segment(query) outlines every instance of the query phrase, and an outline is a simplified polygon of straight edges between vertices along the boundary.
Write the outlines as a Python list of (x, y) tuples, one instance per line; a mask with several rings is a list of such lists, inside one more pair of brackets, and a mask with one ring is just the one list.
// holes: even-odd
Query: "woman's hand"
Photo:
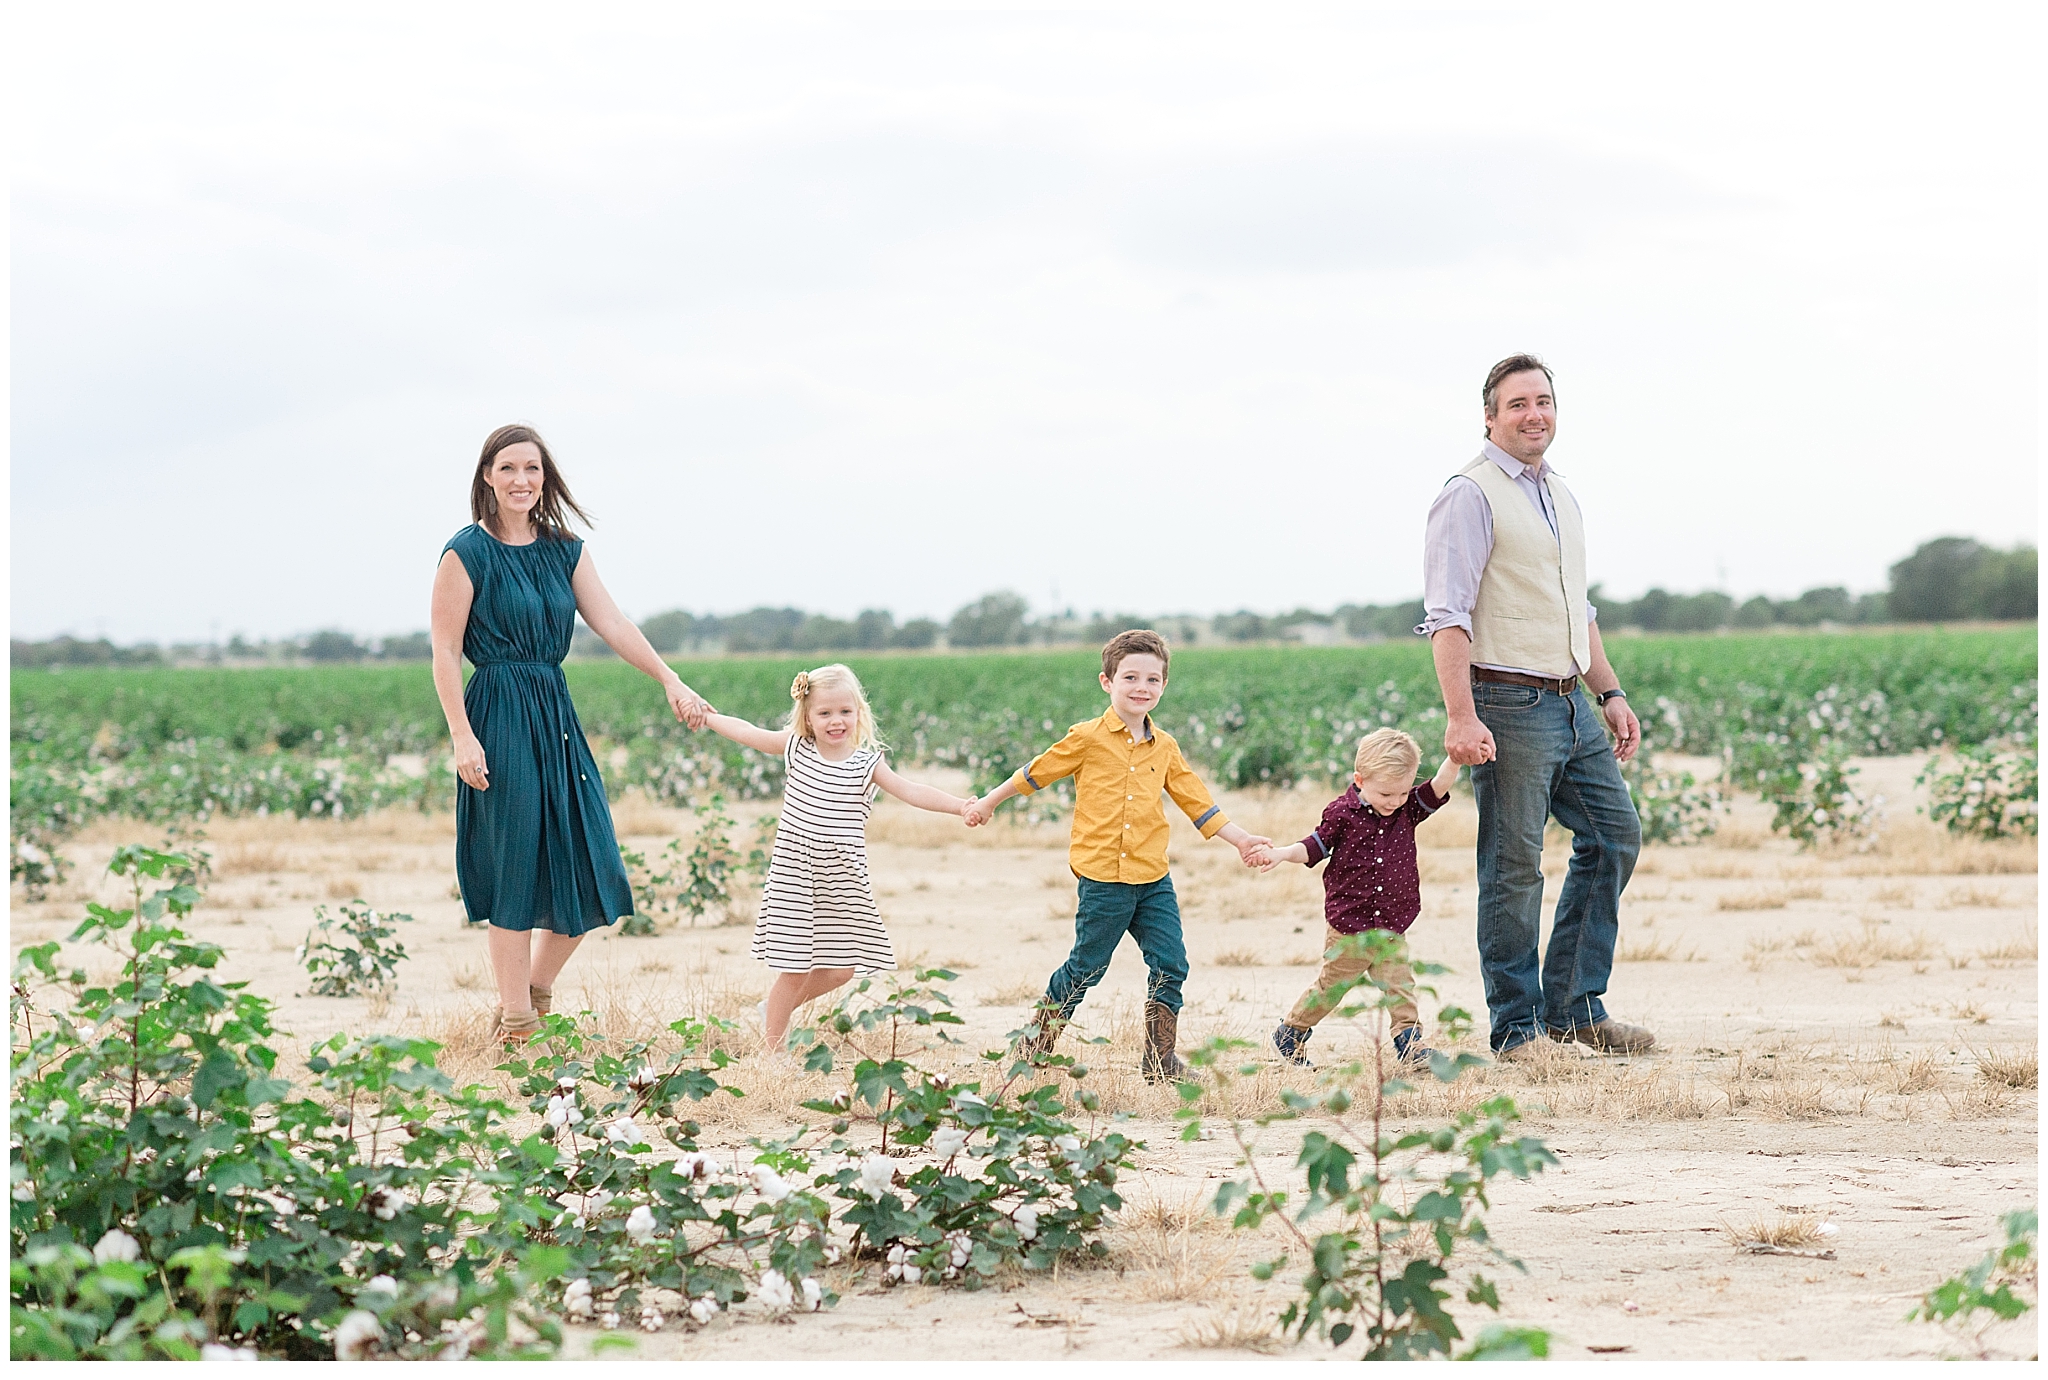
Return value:
[(484, 751), (479, 741), (472, 732), (458, 735), (454, 748), (454, 766), (459, 779), (480, 792), (488, 789), (488, 768)]
[(668, 703), (677, 720), (693, 731), (702, 730), (709, 716), (716, 711), (709, 703), (679, 679), (673, 679), (665, 686)]

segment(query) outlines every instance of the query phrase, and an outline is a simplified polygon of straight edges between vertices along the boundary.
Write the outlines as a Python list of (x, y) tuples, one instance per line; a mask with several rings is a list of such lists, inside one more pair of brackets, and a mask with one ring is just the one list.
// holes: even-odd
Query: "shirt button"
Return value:
[(1134, 799), (1134, 795), (1127, 794), (1127, 800)]
[(1120, 853), (1120, 857), (1126, 857), (1128, 856), (1127, 852), (1123, 853)]

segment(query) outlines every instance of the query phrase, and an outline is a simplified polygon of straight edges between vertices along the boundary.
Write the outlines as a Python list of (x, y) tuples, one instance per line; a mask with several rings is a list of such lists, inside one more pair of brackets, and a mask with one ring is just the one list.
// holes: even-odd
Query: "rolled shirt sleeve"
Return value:
[(1059, 780), (1072, 775), (1078, 770), (1086, 753), (1089, 732), (1094, 726), (1092, 722), (1073, 726), (1066, 736), (1013, 775), (1012, 783), (1021, 795), (1034, 793)]
[(1447, 482), (1428, 512), (1425, 534), (1424, 581), (1425, 619), (1414, 631), (1426, 638), (1447, 627), (1459, 627), (1471, 638), (1471, 615), (1493, 543), (1492, 509), (1476, 480), (1461, 474)]
[(1164, 787), (1169, 796), (1196, 826), (1204, 839), (1211, 838), (1230, 822), (1214, 802), (1207, 788), (1186, 762), (1176, 743), (1167, 764)]

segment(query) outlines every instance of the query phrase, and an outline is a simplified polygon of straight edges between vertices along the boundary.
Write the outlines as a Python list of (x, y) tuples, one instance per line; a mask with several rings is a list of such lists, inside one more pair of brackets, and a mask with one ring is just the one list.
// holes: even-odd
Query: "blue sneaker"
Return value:
[(1301, 1068), (1315, 1068), (1303, 1050), (1314, 1033), (1312, 1028), (1298, 1028), (1282, 1022), (1274, 1031), (1272, 1040), (1283, 1061)]
[(1416, 1025), (1394, 1032), (1393, 1043), (1398, 1060), (1404, 1064), (1415, 1066), (1427, 1066), (1430, 1057), (1436, 1052), (1422, 1044), (1423, 1029)]

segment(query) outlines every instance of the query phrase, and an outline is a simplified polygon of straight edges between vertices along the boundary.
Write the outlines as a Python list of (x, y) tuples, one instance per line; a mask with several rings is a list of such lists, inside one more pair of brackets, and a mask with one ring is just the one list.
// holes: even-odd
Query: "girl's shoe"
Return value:
[(530, 1002), (534, 1010), (543, 1017), (552, 1013), (552, 989), (529, 986)]
[(490, 1039), (510, 1051), (525, 1045), (542, 1033), (542, 1021), (536, 1009), (507, 1013), (501, 1008), (494, 1008), (493, 1026)]
[(1314, 1033), (1312, 1028), (1295, 1027), (1284, 1022), (1274, 1030), (1272, 1040), (1283, 1061), (1294, 1066), (1311, 1069), (1315, 1067), (1303, 1050)]
[(1393, 1043), (1397, 1058), (1401, 1063), (1412, 1066), (1427, 1066), (1430, 1058), (1436, 1052), (1422, 1044), (1423, 1029), (1416, 1025), (1394, 1032)]

